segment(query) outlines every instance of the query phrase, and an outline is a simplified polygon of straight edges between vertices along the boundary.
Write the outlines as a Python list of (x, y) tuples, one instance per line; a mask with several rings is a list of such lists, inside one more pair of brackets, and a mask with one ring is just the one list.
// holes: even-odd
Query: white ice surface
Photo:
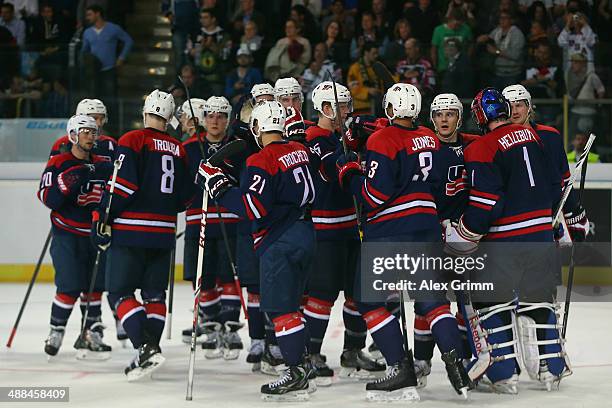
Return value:
[[(185, 407), (275, 407), (279, 403), (265, 403), (260, 400), (259, 387), (273, 378), (251, 373), (243, 352), (238, 361), (205, 360), (201, 349), (197, 350), (196, 371), (193, 402), (185, 402), (186, 380), (189, 352), (188, 346), (181, 342), (180, 331), (191, 324), (190, 308), (192, 304), (189, 285), (177, 285), (175, 293), (172, 340), (162, 339), (162, 349), (167, 361), (152, 379), (137, 383), (127, 383), (122, 370), (135, 353), (130, 349), (122, 349), (116, 340), (114, 327), (109, 327), (105, 337), (114, 349), (112, 359), (105, 362), (80, 362), (75, 360), (72, 345), (77, 335), (80, 312), (76, 307), (69, 323), (63, 347), (53, 361), (48, 362), (43, 350), (43, 342), (48, 333), (48, 320), (54, 290), (51, 284), (36, 284), (11, 349), (4, 346), (26, 289), (26, 284), (1, 284), (0, 289), (0, 386), (70, 386), (70, 404), (0, 403), (0, 408), (7, 407), (61, 406), (122, 408)], [(439, 356), (434, 357), (433, 370), (426, 389), (422, 390), (419, 407), (549, 407), (553, 408), (600, 407), (612, 407), (612, 303), (585, 303), (577, 302), (572, 304), (571, 315), (568, 331), (568, 348), (575, 374), (562, 382), (560, 391), (549, 393), (541, 390), (523, 373), (518, 397), (479, 392), (471, 392), (470, 401), (462, 401), (452, 392)], [(365, 401), (365, 384), (337, 379), (330, 388), (320, 388), (307, 403), (282, 404), (283, 406), (352, 408), (376, 405)], [(343, 335), (340, 301), (334, 307), (323, 349), (332, 368), (338, 369)], [(104, 321), (109, 324), (113, 322), (108, 305), (103, 302)], [(249, 344), (246, 326), (240, 333), (247, 348)], [(412, 325), (412, 312), (409, 319)]]

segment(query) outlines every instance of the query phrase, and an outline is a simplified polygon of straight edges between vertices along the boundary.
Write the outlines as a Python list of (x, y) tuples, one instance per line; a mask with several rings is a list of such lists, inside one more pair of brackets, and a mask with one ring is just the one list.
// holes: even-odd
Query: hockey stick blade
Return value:
[(385, 89), (388, 89), (397, 83), (387, 68), (381, 61), (376, 61), (372, 64), (372, 68), (375, 73), (382, 81)]
[(241, 152), (246, 149), (247, 143), (244, 139), (237, 139), (227, 143), (223, 146), (208, 159), (208, 163), (214, 166), (220, 165), (225, 159)]

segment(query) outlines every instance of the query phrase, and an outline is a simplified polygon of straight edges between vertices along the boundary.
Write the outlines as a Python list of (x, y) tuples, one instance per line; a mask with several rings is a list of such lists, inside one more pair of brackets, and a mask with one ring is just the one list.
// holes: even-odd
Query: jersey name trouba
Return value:
[(515, 145), (520, 144), (537, 141), (536, 137), (530, 129), (521, 129), (513, 131), (502, 137), (498, 141), (502, 150), (505, 151), (509, 149)]
[(307, 152), (302, 150), (297, 150), (299, 151), (294, 151), (286, 154), (278, 158), (278, 161), (282, 164), (284, 169), (286, 169), (302, 164), (308, 164), (309, 160)]
[(153, 139), (154, 146), (154, 150), (162, 152), (167, 152), (172, 154), (175, 156), (180, 157), (180, 153), (178, 144), (165, 140)]

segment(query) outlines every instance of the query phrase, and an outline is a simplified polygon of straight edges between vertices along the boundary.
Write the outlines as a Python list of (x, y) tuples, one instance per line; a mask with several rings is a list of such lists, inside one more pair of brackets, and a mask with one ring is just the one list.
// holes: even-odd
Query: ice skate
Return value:
[[(196, 327), (196, 344), (202, 344), (203, 340), (206, 338), (201, 335), (203, 335), (205, 331), (203, 323), (198, 323)], [(188, 328), (183, 330), (182, 333), (182, 342), (186, 344), (190, 344), (191, 343), (192, 331), (192, 325)]]
[(431, 371), (431, 360), (414, 360), (415, 373), (417, 377), (417, 389), (424, 388), (427, 384), (427, 378)]
[(503, 394), (509, 394), (514, 395), (518, 394), (518, 378), (519, 378), (517, 374), (513, 374), (510, 378), (498, 381), (494, 383), (489, 383), (490, 388), (496, 393)]
[(416, 388), (417, 380), (411, 355), (400, 362), (388, 367), (386, 375), (379, 379), (366, 385), (366, 399), (373, 402), (392, 401), (410, 401), (415, 402), (421, 400)]
[(309, 356), (309, 359), (316, 376), (315, 381), (316, 385), (325, 387), (331, 385), (334, 374), (333, 370), (327, 366), (326, 362), (325, 362), (320, 354), (313, 354)]
[(65, 328), (63, 327), (51, 326), (50, 333), (45, 341), (45, 345), (44, 350), (47, 355), (49, 360), (57, 354), (62, 343), (65, 332)]
[(165, 359), (162, 355), (159, 346), (154, 344), (144, 344), (139, 348), (138, 355), (130, 364), (129, 366), (125, 368), (124, 372), (127, 377), (128, 382), (136, 381), (151, 375), (155, 371), (161, 367), (165, 361)]
[(121, 344), (122, 348), (126, 348), (127, 347), (127, 343), (128, 337), (127, 333), (123, 327), (120, 320), (119, 319), (115, 319), (116, 329), (116, 335), (117, 339)]
[(262, 356), (264, 352), (265, 346), (265, 339), (251, 339), (251, 343), (248, 354), (246, 359), (247, 363), (253, 364), (251, 368), (253, 372), (259, 371), (261, 367), (261, 362)]
[(207, 322), (202, 325), (203, 330), (203, 334), (202, 349), (206, 351), (204, 356), (208, 359), (215, 359), (223, 357), (222, 336), (222, 327), (220, 323), (214, 322)]
[(380, 363), (384, 363), (384, 356), (383, 356), (375, 342), (372, 342), (368, 348), (368, 352), (373, 359)]
[(344, 350), (341, 355), (340, 359), (341, 369), (339, 376), (342, 378), (354, 378), (360, 380), (373, 380), (383, 375), (385, 371), (386, 365), (378, 362), (374, 359), (368, 356), (362, 350)]
[(261, 393), (263, 401), (291, 401), (295, 402), (300, 401), (305, 401), (309, 399), (308, 387), (309, 389), (308, 375), (303, 365), (294, 366), (288, 367), (278, 379), (261, 387)]
[(284, 360), (281, 353), (280, 348), (276, 345), (268, 345), (265, 349), (262, 355), (261, 362), (261, 373), (273, 376), (277, 376), (287, 368), (284, 363)]
[(241, 323), (233, 321), (229, 321), (224, 324), (224, 329), (221, 334), (221, 346), (223, 354), (223, 358), (226, 360), (234, 360), (238, 358), (240, 352), (243, 348), (243, 344), (239, 335), (238, 330), (245, 326)]
[(86, 330), (84, 335), (79, 336), (75, 342), (74, 347), (77, 351), (76, 356), (77, 360), (97, 360), (101, 361), (110, 359), (112, 348), (103, 342), (102, 335), (102, 331), (104, 327), (101, 323), (94, 323), (90, 329)]
[(464, 366), (461, 358), (458, 357), (456, 350), (452, 350), (442, 354), (442, 359), (445, 364), (448, 378), (458, 395), (462, 395), (466, 400), (468, 397), (468, 390), (474, 389), (474, 385), (470, 379)]

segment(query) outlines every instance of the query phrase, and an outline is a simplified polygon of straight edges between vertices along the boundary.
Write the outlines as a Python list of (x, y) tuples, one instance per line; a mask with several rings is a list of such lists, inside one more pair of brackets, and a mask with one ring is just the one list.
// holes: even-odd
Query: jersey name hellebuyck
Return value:
[(501, 147), (504, 151), (509, 149), (516, 144), (521, 144), (523, 143), (535, 141), (536, 139), (535, 135), (528, 129), (522, 129), (520, 130), (513, 131), (506, 135), (500, 138), (498, 141)]
[(179, 156), (180, 157), (179, 145), (166, 140), (153, 139), (154, 145), (154, 149), (157, 151), (169, 152), (175, 156)]
[(282, 163), (285, 169), (304, 163), (308, 164), (309, 162), (308, 154), (302, 150), (298, 150), (286, 154), (278, 158), (278, 161)]

